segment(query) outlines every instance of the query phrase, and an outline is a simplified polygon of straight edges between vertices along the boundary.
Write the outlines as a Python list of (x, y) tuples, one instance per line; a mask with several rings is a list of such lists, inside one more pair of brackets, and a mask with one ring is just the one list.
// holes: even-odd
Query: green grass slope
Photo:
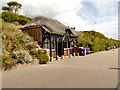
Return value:
[(1, 16), (4, 21), (7, 22), (12, 23), (17, 22), (22, 25), (23, 25), (30, 21), (31, 19), (31, 18), (21, 15), (15, 14), (17, 13), (7, 12), (2, 12), (2, 16)]
[(0, 60), (2, 67), (4, 70), (11, 69), (11, 68), (19, 63), (23, 64), (24, 63), (33, 63), (34, 61), (34, 59), (38, 59), (40, 62), (41, 63), (47, 63), (48, 59), (49, 61), (48, 55), (47, 57), (39, 46), (37, 42), (31, 37), (26, 33), (24, 33), (13, 24), (2, 21), (2, 33), (0, 34), (1, 48), (2, 49), (0, 55), (1, 56)]
[[(94, 52), (103, 51), (105, 50), (105, 46), (109, 45), (111, 49), (113, 46), (114, 45), (118, 47), (120, 47), (120, 42), (118, 40), (110, 39), (109, 39), (102, 34), (98, 32), (94, 31), (79, 31), (79, 32), (81, 36), (78, 38), (79, 46), (84, 47), (90, 47), (90, 49)], [(1, 18), (2, 16), (2, 18), (5, 22), (14, 23), (18, 22), (19, 24), (23, 25), (30, 21), (31, 19), (31, 18), (24, 16), (20, 15), (10, 12), (2, 12)], [(20, 33), (22, 32), (17, 32)]]
[(81, 34), (80, 35), (78, 38), (79, 46), (84, 47), (88, 48), (86, 47), (88, 47), (94, 52), (104, 51), (105, 50), (105, 46), (108, 46), (106, 45), (110, 46), (111, 50), (113, 48), (113, 44), (114, 45), (118, 47), (120, 47), (120, 41), (112, 39), (109, 39), (102, 34), (98, 32), (94, 31), (81, 31), (77, 32)]

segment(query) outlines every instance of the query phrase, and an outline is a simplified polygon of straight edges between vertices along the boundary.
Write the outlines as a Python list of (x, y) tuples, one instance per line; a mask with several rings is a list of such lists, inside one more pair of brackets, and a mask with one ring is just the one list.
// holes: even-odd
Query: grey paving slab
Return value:
[(57, 61), (54, 60), (52, 63), (49, 63), (45, 65), (34, 65), (12, 70), (11, 71), (7, 71), (2, 73), (3, 76), (2, 81), (3, 81), (2, 84), (3, 88), (114, 88), (117, 86), (118, 82), (118, 50), (112, 51), (113, 50), (109, 51), (99, 52), (97, 53), (85, 56), (72, 57), (72, 58), (65, 57), (65, 59), (63, 60), (61, 59)]

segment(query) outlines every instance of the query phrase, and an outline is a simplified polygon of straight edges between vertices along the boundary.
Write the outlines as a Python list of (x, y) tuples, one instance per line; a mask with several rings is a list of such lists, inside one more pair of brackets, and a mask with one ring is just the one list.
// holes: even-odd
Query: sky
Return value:
[[(120, 0), (14, 0), (22, 4), (23, 5), (21, 10), (19, 10), (19, 14), (21, 14), (30, 17), (35, 18), (33, 17), (39, 16), (41, 15), (49, 18), (56, 19), (67, 26), (74, 27), (75, 27), (76, 31), (87, 31), (94, 30), (103, 34), (107, 37), (109, 38), (118, 39), (118, 1)], [(1, 6), (5, 6), (6, 4), (6, 2), (13, 1), (13, 0), (0, 0)]]

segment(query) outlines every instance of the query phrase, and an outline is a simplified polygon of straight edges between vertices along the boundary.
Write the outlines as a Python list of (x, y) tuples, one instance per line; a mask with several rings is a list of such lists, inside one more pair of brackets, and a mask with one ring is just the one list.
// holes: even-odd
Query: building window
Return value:
[(50, 49), (50, 46), (49, 39), (46, 38), (43, 44), (44, 44), (43, 47), (45, 49)]
[(64, 44), (64, 48), (67, 48), (67, 42), (65, 40)]
[(52, 49), (55, 49), (55, 40), (53, 40), (52, 43)]

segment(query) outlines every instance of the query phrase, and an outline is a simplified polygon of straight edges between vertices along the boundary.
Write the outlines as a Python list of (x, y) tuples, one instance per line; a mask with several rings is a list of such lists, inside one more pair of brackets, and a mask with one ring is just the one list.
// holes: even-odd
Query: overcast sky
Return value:
[[(20, 14), (31, 17), (35, 17), (40, 15), (55, 19), (56, 19), (67, 26), (75, 27), (77, 31), (85, 31), (94, 30), (100, 32), (106, 36), (110, 38), (118, 39), (118, 0), (14, 0), (22, 4), (23, 5), (22, 10), (19, 11), (19, 15)], [(6, 2), (13, 1), (13, 0), (0, 0), (0, 3), (2, 3), (2, 6), (6, 5)]]

